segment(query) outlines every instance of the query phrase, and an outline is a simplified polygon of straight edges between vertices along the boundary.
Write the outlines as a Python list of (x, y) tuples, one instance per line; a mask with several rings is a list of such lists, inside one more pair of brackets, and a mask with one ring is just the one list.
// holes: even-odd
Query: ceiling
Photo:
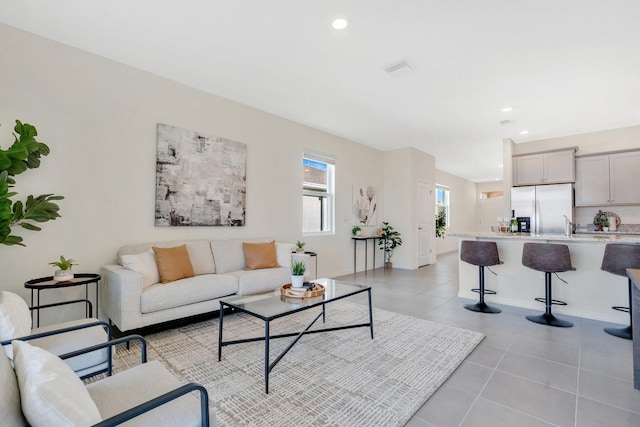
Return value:
[[(437, 169), (480, 183), (502, 178), (502, 138), (512, 138), (516, 143), (640, 124), (640, 1), (636, 0), (458, 0), (454, 1), (418, 0), (183, 0), (179, 1), (133, 0), (88, 1), (84, 0), (0, 0), (0, 22), (67, 44), (170, 79), (381, 150), (414, 147), (435, 156)], [(412, 68), (390, 74), (383, 69), (404, 59)], [(331, 22), (337, 17), (347, 17), (350, 26), (343, 30), (332, 29)], [(501, 125), (501, 120), (511, 120), (511, 124)], [(512, 112), (501, 111), (510, 105)]]

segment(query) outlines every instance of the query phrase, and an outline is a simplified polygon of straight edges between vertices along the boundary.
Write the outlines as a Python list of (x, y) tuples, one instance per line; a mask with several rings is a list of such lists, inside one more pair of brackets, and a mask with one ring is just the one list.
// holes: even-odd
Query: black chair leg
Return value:
[(500, 309), (487, 305), (484, 301), (485, 288), (484, 285), (484, 267), (479, 265), (479, 302), (474, 304), (467, 304), (463, 307), (474, 312), (489, 313), (501, 313)]
[(633, 339), (632, 324), (632, 294), (631, 296), (632, 286), (631, 279), (628, 279), (629, 304), (630, 325), (626, 327), (620, 328), (611, 328), (613, 327), (604, 328), (605, 332), (618, 337), (626, 339), (631, 340)]
[(571, 322), (557, 318), (552, 314), (551, 309), (553, 303), (551, 287), (552, 283), (551, 282), (552, 278), (551, 273), (545, 271), (545, 300), (546, 308), (544, 314), (536, 315), (527, 315), (526, 319), (533, 322), (550, 326), (559, 327), (572, 327), (573, 325)]

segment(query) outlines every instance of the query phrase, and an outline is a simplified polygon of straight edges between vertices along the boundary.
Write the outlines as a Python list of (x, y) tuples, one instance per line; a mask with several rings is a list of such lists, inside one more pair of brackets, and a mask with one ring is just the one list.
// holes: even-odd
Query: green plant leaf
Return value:
[(23, 228), (33, 231), (41, 231), (41, 228), (32, 224), (25, 222), (20, 222), (19, 225)]
[(26, 246), (22, 243), (23, 239), (23, 238), (19, 236), (9, 235), (2, 242), (2, 244), (9, 246), (13, 245)]

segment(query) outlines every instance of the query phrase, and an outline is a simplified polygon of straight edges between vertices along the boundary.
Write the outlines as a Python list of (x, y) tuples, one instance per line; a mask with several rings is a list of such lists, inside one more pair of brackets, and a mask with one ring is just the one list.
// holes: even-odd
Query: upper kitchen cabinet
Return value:
[(640, 205), (640, 151), (604, 155), (580, 157), (576, 159), (576, 171), (575, 202), (576, 206), (630, 205)]
[(566, 150), (550, 152), (513, 156), (513, 186), (566, 183), (575, 181), (575, 150)]

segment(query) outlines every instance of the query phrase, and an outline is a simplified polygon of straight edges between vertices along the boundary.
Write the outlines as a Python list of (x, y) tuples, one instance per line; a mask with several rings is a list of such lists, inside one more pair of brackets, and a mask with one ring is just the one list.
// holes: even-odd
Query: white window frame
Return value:
[[(326, 191), (314, 191), (312, 187), (314, 187), (314, 183), (307, 183), (302, 180), (302, 196), (314, 196), (325, 197), (327, 208), (326, 229), (321, 231), (306, 231), (302, 230), (303, 236), (324, 235), (335, 235), (335, 158), (324, 154), (315, 153), (305, 150), (302, 157), (302, 165), (306, 159), (326, 164), (327, 166), (327, 182)], [(304, 219), (304, 205), (301, 210)], [(317, 188), (323, 190), (324, 186)]]

